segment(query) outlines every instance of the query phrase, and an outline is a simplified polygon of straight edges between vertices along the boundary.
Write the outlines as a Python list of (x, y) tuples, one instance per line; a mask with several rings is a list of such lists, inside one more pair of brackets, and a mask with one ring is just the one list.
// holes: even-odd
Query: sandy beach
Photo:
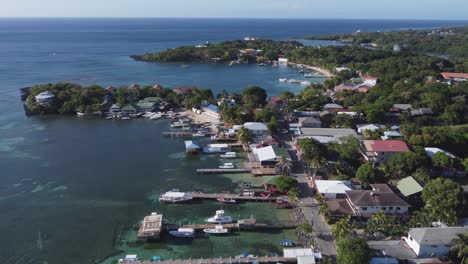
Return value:
[[(328, 78), (330, 78), (334, 76), (331, 72), (327, 70), (317, 66), (313, 66), (304, 64), (302, 64), (305, 68), (310, 69), (314, 71), (318, 72), (322, 74)], [(289, 62), (288, 64), (295, 66), (299, 64), (297, 63)]]

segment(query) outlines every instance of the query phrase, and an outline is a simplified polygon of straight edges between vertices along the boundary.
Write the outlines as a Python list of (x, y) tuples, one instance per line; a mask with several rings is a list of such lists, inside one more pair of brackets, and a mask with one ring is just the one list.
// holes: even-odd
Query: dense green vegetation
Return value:
[[(83, 87), (77, 84), (69, 83), (58, 83), (54, 84), (35, 85), (29, 89), (23, 90), (25, 94), (25, 109), (28, 114), (33, 115), (56, 114), (76, 114), (76, 112), (91, 113), (102, 113), (108, 110), (112, 103), (116, 103), (121, 106), (141, 100), (148, 97), (159, 97), (170, 105), (177, 107), (181, 106), (190, 107), (196, 107), (200, 106), (202, 100), (209, 102), (214, 102), (213, 92), (209, 89), (199, 89), (194, 87), (182, 95), (178, 95), (171, 89), (161, 87), (155, 88), (151, 86), (146, 86), (139, 88), (131, 88), (124, 86), (117, 88), (115, 92), (107, 90), (100, 86), (94, 85)], [(44, 91), (52, 93), (55, 97), (50, 104), (44, 105), (38, 104), (35, 99), (35, 96)]]
[(338, 242), (337, 253), (338, 253), (337, 260), (337, 264), (364, 264), (370, 262), (370, 251), (369, 247), (367, 243), (364, 239), (358, 238), (344, 238)]
[[(236, 41), (227, 41), (216, 44), (208, 44), (200, 47), (192, 46), (185, 46), (154, 53), (150, 53), (142, 55), (132, 56), (134, 59), (139, 60), (157, 62), (213, 62), (211, 61), (227, 62), (237, 60), (245, 61), (249, 62), (262, 61), (277, 60), (280, 55), (290, 50), (302, 46), (301, 43), (294, 41), (258, 40), (248, 41), (238, 40)], [(252, 54), (240, 54), (240, 49), (248, 49), (261, 50), (257, 57)]]
[(395, 45), (398, 45), (401, 50), (405, 51), (429, 53), (444, 55), (448, 55), (453, 58), (468, 58), (468, 26), (459, 27), (436, 29), (399, 31), (381, 32), (363, 32), (347, 34), (316, 36), (306, 37), (306, 39), (336, 40), (356, 45), (373, 43), (379, 48), (385, 50), (393, 50)]
[(286, 193), (293, 189), (297, 186), (298, 181), (288, 176), (280, 176), (276, 178), (275, 177), (274, 183), (281, 192)]

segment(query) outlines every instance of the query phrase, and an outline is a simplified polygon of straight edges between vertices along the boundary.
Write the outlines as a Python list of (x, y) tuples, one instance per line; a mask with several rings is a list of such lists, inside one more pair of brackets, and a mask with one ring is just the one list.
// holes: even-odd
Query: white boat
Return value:
[(309, 81), (301, 81), (300, 84), (306, 86), (312, 85), (311, 84), (311, 82)]
[(192, 197), (187, 195), (183, 192), (173, 191), (169, 191), (171, 192), (167, 192), (161, 195), (159, 199), (160, 202), (169, 203), (182, 203), (191, 201), (194, 198)]
[(279, 81), (280, 82), (288, 82), (288, 79), (284, 78), (280, 78)]
[(159, 113), (155, 113), (148, 118), (151, 120), (153, 120), (162, 118), (162, 115)]
[(223, 163), (225, 164), (218, 167), (221, 169), (231, 169), (235, 168), (234, 164), (232, 163)]
[(224, 154), (220, 155), (221, 158), (226, 159), (233, 159), (238, 157), (236, 152), (227, 152)]
[(125, 258), (121, 259), (118, 260), (118, 263), (125, 263), (140, 262), (140, 259), (136, 256), (138, 255), (126, 255)]
[(206, 134), (200, 131), (198, 131), (198, 132), (191, 135), (194, 137), (205, 137), (206, 135)]
[(260, 63), (259, 62), (258, 66), (262, 67), (267, 65), (264, 63)]
[(143, 114), (143, 117), (149, 118), (150, 117), (156, 113), (151, 112), (147, 112)]
[(232, 223), (233, 221), (232, 217), (230, 216), (225, 216), (224, 214), (224, 210), (217, 210), (214, 216), (207, 219), (206, 222), (213, 223)]
[(80, 117), (85, 116), (85, 114), (81, 112), (77, 112), (77, 116), (78, 116)]
[(213, 234), (225, 234), (229, 233), (229, 230), (225, 228), (221, 225), (218, 225), (214, 227), (216, 228), (208, 228), (203, 230), (204, 233)]
[(170, 234), (173, 236), (183, 238), (194, 238), (195, 236), (195, 230), (191, 228), (178, 228), (180, 229), (176, 230), (169, 231), (169, 235)]
[(128, 117), (123, 117), (120, 119), (125, 120), (130, 120), (132, 118)]
[(221, 153), (225, 151), (221, 148), (206, 147), (208, 148), (203, 148), (203, 152), (208, 154)]

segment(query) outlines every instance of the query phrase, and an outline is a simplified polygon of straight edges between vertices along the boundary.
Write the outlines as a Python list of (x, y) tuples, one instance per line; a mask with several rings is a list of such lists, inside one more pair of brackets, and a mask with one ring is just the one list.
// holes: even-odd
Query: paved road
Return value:
[(319, 213), (319, 206), (317, 201), (313, 198), (314, 196), (313, 190), (308, 186), (308, 178), (307, 167), (305, 163), (299, 160), (296, 154), (295, 146), (290, 138), (287, 134), (281, 134), (280, 139), (285, 149), (287, 149), (294, 163), (292, 172), (292, 176), (298, 180), (299, 184), (298, 186), (301, 193), (300, 198), (299, 206), (302, 210), (306, 219), (313, 225), (313, 233), (314, 239), (317, 243), (318, 248), (322, 253), (323, 255), (330, 256), (336, 256), (337, 254), (336, 249), (331, 232), (331, 228), (323, 219)]

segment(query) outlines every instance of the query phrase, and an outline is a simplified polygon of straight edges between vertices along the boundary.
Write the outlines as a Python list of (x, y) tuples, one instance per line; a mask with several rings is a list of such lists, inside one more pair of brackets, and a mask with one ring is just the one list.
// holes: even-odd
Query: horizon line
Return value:
[(19, 16), (15, 17), (0, 17), (0, 19), (223, 19), (246, 20), (248, 19), (253, 20), (364, 20), (362, 21), (370, 20), (393, 21), (448, 21), (468, 22), (468, 18), (463, 19), (459, 19), (423, 18), (348, 18), (318, 17), (314, 18), (300, 17), (288, 18), (290, 17), (176, 17), (178, 16), (170, 17), (147, 17), (105, 16), (100, 17), (96, 16), (75, 16), (65, 17), (53, 16), (49, 17), (43, 16)]

